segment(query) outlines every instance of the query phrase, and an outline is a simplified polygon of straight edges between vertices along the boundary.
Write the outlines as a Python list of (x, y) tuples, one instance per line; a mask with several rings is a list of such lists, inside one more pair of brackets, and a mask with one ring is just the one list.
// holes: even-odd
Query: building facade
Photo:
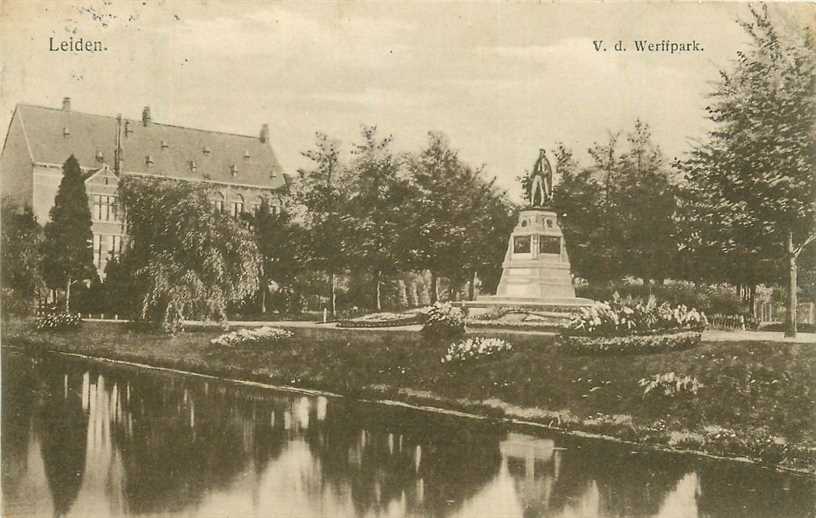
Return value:
[(94, 262), (101, 276), (109, 259), (120, 254), (126, 238), (124, 222), (117, 195), (119, 177), (123, 175), (139, 175), (205, 183), (212, 188), (211, 196), (214, 207), (235, 216), (256, 210), (265, 199), (273, 211), (280, 210), (287, 188), (287, 181), (269, 141), (269, 127), (264, 123), (257, 137), (162, 124), (153, 122), (149, 106), (144, 108), (140, 120), (72, 111), (70, 98), (65, 98), (60, 109), (22, 104), (18, 104), (12, 117), (0, 157), (0, 194), (32, 209), (39, 223), (46, 224), (62, 175), (62, 165), (71, 154), (75, 155), (84, 173), (92, 220)]

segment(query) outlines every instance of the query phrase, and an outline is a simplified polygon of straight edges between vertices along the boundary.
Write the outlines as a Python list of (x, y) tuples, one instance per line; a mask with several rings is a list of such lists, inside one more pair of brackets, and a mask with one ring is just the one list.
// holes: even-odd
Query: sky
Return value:
[[(73, 110), (138, 118), (147, 104), (156, 122), (256, 135), (264, 122), (270, 125), (271, 142), (285, 170), (291, 173), (308, 163), (300, 154), (311, 147), (318, 130), (349, 145), (358, 139), (362, 124), (375, 124), (383, 134), (392, 134), (396, 151), (419, 151), (431, 130), (443, 132), (465, 161), (480, 166), (517, 200), (522, 192), (515, 179), (532, 166), (541, 147), (551, 150), (559, 140), (575, 151), (579, 160), (588, 164), (587, 147), (617, 131), (628, 131), (638, 117), (652, 126), (654, 138), (671, 160), (709, 129), (704, 110), (720, 69), (729, 69), (738, 51), (749, 42), (736, 20), (749, 18), (747, 5), (736, 3), (662, 3), (372, 2), (280, 2), (200, 0), (76, 1), (0, 0), (0, 139), (4, 135), (17, 102), (59, 107), (63, 97), (71, 97)], [(698, 41), (702, 51), (672, 54), (635, 52), (633, 40)], [(816, 18), (814, 4), (773, 4), (771, 10), (782, 25), (811, 24)], [(103, 41), (104, 52), (52, 52), (49, 45), (71, 37)], [(621, 39), (628, 51), (615, 52), (612, 45)], [(594, 41), (603, 40), (608, 51), (596, 51)]]

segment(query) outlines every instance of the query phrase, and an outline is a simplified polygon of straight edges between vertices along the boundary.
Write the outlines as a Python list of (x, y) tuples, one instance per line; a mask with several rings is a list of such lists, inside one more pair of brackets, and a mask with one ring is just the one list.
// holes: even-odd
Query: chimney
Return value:
[(266, 122), (262, 126), (259, 139), (261, 143), (267, 143), (269, 140), (269, 126)]
[(72, 111), (71, 110), (71, 98), (69, 97), (64, 97), (62, 103), (62, 110), (68, 112)]
[(142, 114), (142, 118), (143, 126), (146, 127), (150, 126), (152, 121), (151, 116), (150, 107), (148, 106), (144, 106)]

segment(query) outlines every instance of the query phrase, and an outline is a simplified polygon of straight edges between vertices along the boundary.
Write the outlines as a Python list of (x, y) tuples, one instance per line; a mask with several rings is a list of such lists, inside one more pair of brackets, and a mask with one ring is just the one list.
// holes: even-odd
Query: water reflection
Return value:
[(4, 516), (114, 516), (151, 514), (201, 516), (281, 516), (434, 516), (583, 517), (654, 516), (659, 517), (810, 516), (816, 491), (812, 479), (793, 478), (732, 464), (695, 462), (675, 456), (632, 454), (629, 450), (577, 439), (552, 439), (511, 432), (487, 424), (325, 398), (276, 393), (224, 383), (53, 359), (34, 362), (17, 354), (3, 356), (2, 482)]

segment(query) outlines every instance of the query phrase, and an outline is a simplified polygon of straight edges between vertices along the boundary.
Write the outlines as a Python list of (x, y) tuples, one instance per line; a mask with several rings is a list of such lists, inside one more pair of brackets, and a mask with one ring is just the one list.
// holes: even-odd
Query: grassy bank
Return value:
[[(211, 346), (208, 340), (220, 334), (216, 331), (202, 331), (173, 336), (133, 331), (120, 324), (84, 323), (80, 329), (61, 333), (35, 332), (26, 323), (14, 322), (3, 327), (3, 344), (37, 351), (49, 349), (138, 362), (222, 376), (323, 390), (355, 397), (384, 398), (545, 423), (556, 428), (597, 433), (637, 443), (704, 452), (729, 457), (746, 457), (771, 465), (816, 472), (816, 393), (816, 345), (752, 341), (705, 343), (696, 349), (658, 354), (611, 357), (570, 356), (559, 352), (551, 336), (483, 332), (487, 336), (500, 336), (512, 343), (514, 351), (457, 368), (440, 362), (448, 343), (424, 343), (419, 333), (307, 329), (293, 329), (295, 336), (276, 345), (229, 347)], [(645, 395), (639, 379), (670, 372), (694, 377), (703, 386), (695, 393), (667, 395), (655, 390)]]

